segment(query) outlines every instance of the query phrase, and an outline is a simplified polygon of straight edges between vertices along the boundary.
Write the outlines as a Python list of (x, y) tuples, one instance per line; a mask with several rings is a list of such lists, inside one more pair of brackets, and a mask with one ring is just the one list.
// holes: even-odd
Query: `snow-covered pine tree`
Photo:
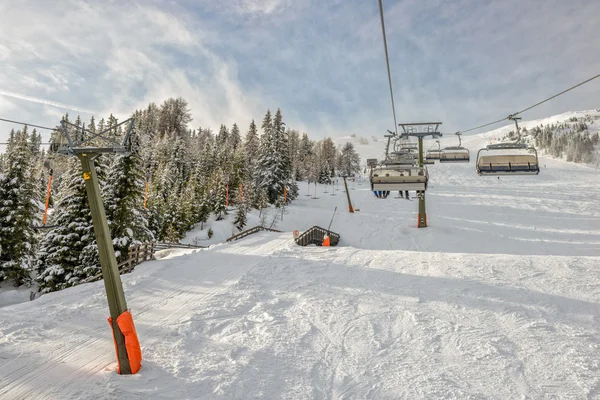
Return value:
[[(280, 109), (278, 108), (274, 119), (273, 120), (273, 132), (275, 140), (276, 152), (280, 155), (279, 162), (280, 164), (276, 171), (280, 171), (280, 175), (277, 178), (277, 187), (279, 199), (278, 203), (283, 203), (285, 198), (288, 203), (297, 197), (298, 192), (298, 188), (293, 171), (292, 159), (289, 148), (289, 140), (288, 136)], [(287, 195), (283, 196), (284, 186), (286, 189)]]
[(227, 163), (230, 157), (229, 132), (226, 126), (222, 124), (220, 127), (219, 133), (216, 136), (215, 141), (215, 145), (217, 157), (217, 162), (220, 167)]
[(195, 215), (195, 210), (197, 206), (198, 200), (196, 197), (196, 193), (197, 180), (196, 176), (192, 176), (186, 184), (180, 199), (177, 210), (178, 220), (177, 229), (181, 236), (191, 229), (196, 222)]
[(159, 110), (156, 130), (158, 134), (159, 138), (167, 137), (173, 139), (181, 138), (187, 136), (188, 130), (187, 126), (192, 120), (187, 101), (180, 97), (178, 98), (170, 98), (164, 101)]
[(310, 177), (311, 164), (313, 163), (313, 159), (314, 153), (313, 149), (314, 145), (312, 141), (311, 142), (306, 133), (303, 133), (302, 137), (299, 144), (298, 155), (297, 180), (308, 180)]
[(37, 269), (38, 273), (37, 280), (41, 291), (48, 292), (62, 289), (77, 284), (80, 280), (96, 274), (100, 269), (99, 260), (92, 258), (95, 241), (93, 226), (79, 160), (72, 156), (68, 161), (68, 169), (63, 175), (54, 212), (50, 218), (49, 225), (56, 226), (47, 232), (42, 239), (39, 247)]
[(339, 172), (344, 176), (351, 176), (360, 171), (360, 158), (357, 152), (355, 151), (354, 146), (351, 142), (347, 142), (342, 148), (341, 152), (339, 156)]
[(321, 155), (324, 166), (328, 171), (330, 177), (335, 177), (335, 168), (337, 152), (336, 147), (332, 139), (328, 137), (323, 140), (322, 145), (322, 150)]
[(231, 130), (230, 134), (228, 138), (228, 144), (229, 148), (233, 151), (236, 151), (241, 142), (241, 137), (239, 127), (234, 123)]
[(236, 215), (234, 220), (234, 224), (239, 231), (242, 231), (245, 226), (246, 226), (247, 222), (247, 206), (245, 202), (241, 202), (237, 204), (237, 206)]
[(245, 138), (244, 145), (244, 149), (246, 157), (246, 161), (248, 168), (252, 169), (254, 167), (257, 158), (259, 154), (259, 149), (260, 143), (256, 125), (253, 119)]
[(284, 145), (280, 136), (281, 130), (285, 127), (280, 117), (276, 127), (271, 117), (270, 109), (268, 110), (263, 121), (262, 128), (264, 132), (261, 139), (259, 154), (254, 174), (254, 184), (256, 188), (265, 192), (269, 203), (274, 204), (283, 191), (283, 187), (286, 181), (283, 156), (280, 150)]
[(143, 161), (140, 154), (139, 137), (134, 130), (131, 135), (133, 151), (129, 156), (118, 155), (114, 157), (108, 173), (107, 183), (104, 194), (106, 213), (110, 228), (113, 245), (118, 262), (125, 260), (129, 257), (129, 247), (133, 245), (151, 241), (154, 237), (148, 226), (148, 222), (143, 207), (145, 188)]
[(17, 286), (28, 282), (36, 244), (36, 238), (32, 226), (39, 210), (36, 201), (36, 184), (32, 173), (35, 161), (29, 141), (29, 136), (26, 125), (22, 130), (10, 134), (8, 150), (4, 164), (5, 169), (0, 180), (0, 280), (11, 280)]
[(187, 147), (187, 141), (185, 137), (179, 137), (174, 140), (170, 140), (165, 136), (157, 145), (160, 150), (160, 159), (157, 163), (156, 173), (152, 178), (150, 194), (148, 198), (148, 207), (153, 215), (150, 225), (155, 237), (159, 240), (173, 240), (180, 237), (183, 233), (178, 230), (179, 219), (177, 211), (179, 207), (180, 195), (187, 181), (187, 172), (190, 168)]
[(204, 229), (204, 224), (206, 223), (211, 212), (210, 196), (209, 195), (208, 184), (204, 184), (201, 186), (201, 190), (199, 194), (198, 201), (195, 214), (196, 222), (201, 224), (201, 229)]
[(227, 214), (226, 205), (226, 185), (224, 180), (223, 173), (220, 169), (213, 174), (211, 181), (211, 185), (210, 189), (212, 196), (213, 211), (216, 216), (216, 220), (218, 221), (223, 219), (225, 214)]

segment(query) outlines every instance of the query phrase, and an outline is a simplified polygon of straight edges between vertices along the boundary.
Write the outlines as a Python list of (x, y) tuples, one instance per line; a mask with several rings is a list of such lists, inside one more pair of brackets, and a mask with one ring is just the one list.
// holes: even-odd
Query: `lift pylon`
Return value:
[[(438, 138), (442, 136), (438, 129), (442, 122), (427, 122), (425, 123), (403, 123), (399, 124), (402, 130), (402, 134), (399, 136), (407, 138), (411, 136), (419, 138), (418, 139), (419, 158), (418, 156), (419, 167), (424, 168), (423, 163), (424, 159), (423, 154), (423, 138), (426, 136), (430, 136), (433, 138)], [(419, 203), (418, 223), (417, 228), (424, 228), (428, 226), (427, 219), (425, 197), (425, 190), (417, 191), (417, 195)]]
[[(99, 133), (90, 132), (82, 126), (72, 124), (62, 119), (61, 124), (61, 139), (59, 143), (53, 143), (51, 151), (78, 157), (81, 162), (83, 175), (98, 248), (100, 262), (110, 315), (109, 322), (112, 329), (118, 363), (118, 374), (136, 374), (141, 367), (141, 350), (131, 315), (127, 306), (103, 203), (98, 179), (95, 168), (95, 159), (103, 153), (115, 153), (129, 155), (132, 151), (131, 135), (134, 121), (130, 119)], [(115, 138), (114, 133), (117, 127), (128, 122), (129, 123), (122, 142)], [(96, 138), (101, 138), (103, 143), (108, 144), (104, 147), (95, 147), (94, 143)]]

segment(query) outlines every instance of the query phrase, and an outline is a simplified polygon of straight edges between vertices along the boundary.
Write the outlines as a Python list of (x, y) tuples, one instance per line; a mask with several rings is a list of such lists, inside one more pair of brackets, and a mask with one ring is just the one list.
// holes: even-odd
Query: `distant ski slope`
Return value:
[[(205, 250), (176, 252), (161, 260), (144, 263), (122, 279), (143, 348), (144, 364), (138, 376), (119, 376), (114, 372), (115, 360), (102, 281), (42, 296), (35, 301), (0, 308), (0, 399), (240, 399), (253, 398), (286, 399), (370, 398), (385, 399), (429, 399), (600, 398), (600, 267), (600, 173), (594, 168), (541, 157), (542, 172), (536, 177), (478, 177), (473, 163), (430, 166), (431, 183), (427, 193), (428, 229), (416, 229), (417, 203), (393, 198), (375, 200), (364, 177), (350, 184), (350, 194), (358, 213), (347, 213), (346, 193), (320, 184), (314, 200), (314, 185), (300, 184), (300, 196), (275, 226), (285, 233), (262, 233)], [(327, 226), (335, 206), (339, 208), (331, 229), (341, 234), (340, 246), (332, 248), (295, 246), (290, 231), (316, 225)], [(486, 144), (487, 137), (476, 135), (464, 138), (464, 144), (473, 151)]]

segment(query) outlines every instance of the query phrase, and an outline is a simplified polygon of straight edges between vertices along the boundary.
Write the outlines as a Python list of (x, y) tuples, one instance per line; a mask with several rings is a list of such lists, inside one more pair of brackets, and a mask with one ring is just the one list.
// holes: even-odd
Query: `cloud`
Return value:
[(11, 97), (17, 99), (36, 103), (43, 104), (62, 109), (68, 111), (70, 110), (90, 114), (96, 113), (92, 110), (87, 109), (48, 100), (31, 96), (28, 96), (12, 92), (7, 91), (0, 89), (0, 95)]
[[(233, 0), (229, 1), (195, 0), (128, 2), (73, 0), (51, 4), (34, 0), (23, 0), (18, 8), (0, 5), (0, 25), (2, 29), (0, 87), (8, 93), (19, 94), (18, 109), (0, 101), (0, 116), (17, 115), (32, 123), (53, 124), (60, 118), (60, 111), (26, 99), (39, 99), (85, 111), (98, 110), (97, 117), (106, 117), (110, 112), (122, 119), (151, 102), (160, 103), (170, 96), (182, 96), (188, 101), (194, 117), (193, 127), (213, 127), (236, 122), (244, 130), (252, 118), (260, 121), (266, 109), (281, 107), (287, 126), (304, 130), (313, 136), (358, 134), (379, 136), (393, 125), (377, 3), (358, 0)], [(384, 0), (385, 16), (398, 120), (409, 122), (430, 119), (442, 119), (444, 131), (453, 132), (500, 118), (597, 73), (600, 57), (594, 46), (595, 26), (587, 22), (600, 18), (600, 2), (548, 0), (541, 5), (509, 0), (503, 2)], [(597, 108), (597, 83), (592, 83), (526, 114), (527, 119), (574, 109)], [(0, 139), (8, 133), (2, 129)]]

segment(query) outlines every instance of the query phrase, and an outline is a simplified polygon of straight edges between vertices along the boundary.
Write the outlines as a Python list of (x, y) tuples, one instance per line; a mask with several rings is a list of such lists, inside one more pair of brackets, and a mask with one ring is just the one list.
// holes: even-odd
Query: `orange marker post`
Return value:
[(49, 202), (51, 193), (51, 188), (53, 177), (53, 171), (51, 168), (50, 172), (48, 184), (47, 189), (47, 194), (45, 204), (45, 209), (43, 217), (43, 225), (45, 225), (47, 221), (47, 215), (49, 206)]

